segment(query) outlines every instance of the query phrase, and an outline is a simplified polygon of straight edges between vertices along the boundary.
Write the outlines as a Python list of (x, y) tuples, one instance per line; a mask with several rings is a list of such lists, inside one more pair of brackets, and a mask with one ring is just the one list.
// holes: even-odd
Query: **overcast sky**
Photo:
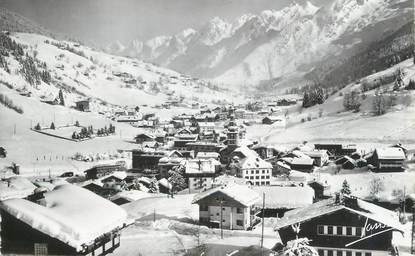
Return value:
[[(263, 10), (270, 9), (280, 9), (290, 4), (294, 0), (0, 0), (1, 6), (18, 13), (42, 25), (51, 31), (71, 35), (83, 40), (92, 41), (100, 44), (112, 42), (118, 40), (124, 43), (133, 39), (145, 40), (160, 35), (171, 35), (189, 27), (196, 29), (216, 15), (226, 20), (231, 20), (245, 13), (258, 13)], [(311, 0), (315, 4), (320, 5), (327, 0)], [(300, 3), (306, 0), (296, 0)]]

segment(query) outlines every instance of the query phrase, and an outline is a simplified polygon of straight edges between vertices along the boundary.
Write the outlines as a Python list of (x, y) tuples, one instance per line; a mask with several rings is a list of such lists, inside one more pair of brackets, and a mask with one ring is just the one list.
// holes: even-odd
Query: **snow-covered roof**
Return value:
[(0, 201), (12, 198), (23, 198), (33, 193), (33, 192), (36, 188), (36, 186), (26, 178), (19, 176), (15, 176), (0, 181)]
[(73, 185), (68, 184), (58, 186), (52, 191), (44, 194), (46, 206), (41, 205), (24, 199), (12, 199), (6, 200), (0, 203), (0, 208), (14, 217), (47, 235), (63, 242), (74, 248), (78, 251), (82, 251), (82, 245), (87, 245), (93, 243), (95, 239), (102, 235), (115, 229), (123, 226), (126, 221), (127, 214), (123, 209), (107, 200), (83, 188)]
[(244, 169), (253, 169), (251, 168), (260, 169), (273, 169), (272, 164), (262, 159), (258, 156), (256, 157), (250, 156), (246, 158), (244, 158), (241, 162), (241, 168)]
[(218, 159), (219, 157), (219, 153), (215, 152), (198, 152), (196, 156), (196, 158), (204, 158), (202, 159), (211, 158)]
[(405, 154), (402, 148), (396, 147), (390, 147), (386, 148), (377, 148), (376, 151), (379, 159), (405, 159)]
[(290, 165), (313, 165), (314, 161), (313, 159), (307, 156), (308, 157), (303, 157), (285, 158), (281, 158)]
[[(314, 195), (314, 191), (311, 187), (307, 186), (256, 186), (252, 188), (260, 194), (265, 193), (265, 207), (273, 209), (292, 209), (307, 206), (313, 204)], [(260, 206), (262, 202), (257, 204)]]
[(194, 159), (186, 161), (185, 167), (186, 165), (185, 172), (187, 174), (214, 174), (215, 172), (215, 167), (217, 163), (218, 162), (208, 159)]
[(158, 183), (160, 185), (166, 188), (171, 189), (172, 189), (172, 184), (165, 178), (163, 178), (159, 180)]
[(235, 153), (240, 153), (246, 157), (259, 157), (259, 156), (255, 151), (250, 149), (246, 146), (241, 146), (237, 148), (232, 152)]
[(122, 191), (111, 197), (111, 201), (122, 198), (127, 200), (131, 202), (134, 201), (136, 201), (140, 199), (154, 196), (155, 195), (151, 193), (147, 193), (147, 191), (135, 190), (131, 190), (127, 191)]
[(258, 201), (260, 200), (260, 198), (259, 194), (247, 186), (233, 183), (229, 183), (229, 184), (223, 187), (217, 187), (198, 194), (194, 196), (192, 203), (196, 203), (201, 200), (207, 197), (212, 195), (217, 192), (223, 193), (225, 195), (231, 198), (245, 206), (250, 206), (254, 204)]
[(286, 213), (284, 217), (280, 219), (274, 228), (276, 230), (298, 223), (306, 222), (311, 219), (315, 218), (338, 211), (342, 209), (345, 209), (352, 212), (386, 225), (397, 230), (402, 231), (403, 227), (397, 218), (396, 214), (392, 211), (357, 198), (353, 199), (346, 196), (344, 200), (356, 200), (355, 206), (351, 206), (344, 203), (337, 203), (333, 197), (325, 200), (320, 201), (309, 206), (293, 210)]

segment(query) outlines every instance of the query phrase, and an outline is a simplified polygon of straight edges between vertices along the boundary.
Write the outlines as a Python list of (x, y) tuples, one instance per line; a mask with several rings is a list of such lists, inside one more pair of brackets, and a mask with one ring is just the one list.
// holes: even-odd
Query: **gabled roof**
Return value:
[(244, 169), (248, 169), (257, 168), (264, 169), (264, 168), (268, 169), (272, 169), (272, 164), (262, 159), (258, 156), (256, 157), (250, 156), (241, 160), (241, 168)]
[(379, 159), (402, 159), (402, 160), (406, 158), (405, 155), (404, 151), (402, 148), (396, 147), (391, 147), (387, 148), (378, 148), (375, 150), (377, 154)]
[(198, 194), (194, 198), (192, 202), (193, 204), (198, 202), (203, 199), (212, 195), (217, 192), (220, 192), (247, 207), (252, 205), (261, 199), (260, 198), (259, 194), (247, 186), (235, 184), (236, 183), (231, 183), (223, 187), (217, 187)]
[[(252, 188), (260, 194), (265, 193), (265, 208), (274, 209), (292, 209), (307, 206), (313, 204), (314, 195), (314, 191), (311, 187), (307, 186), (256, 186)], [(263, 202), (260, 202), (256, 204), (261, 207)]]
[(45, 206), (23, 199), (12, 199), (6, 200), (0, 203), (0, 208), (11, 215), (35, 229), (49, 236), (57, 239), (65, 243), (79, 251), (83, 250), (83, 245), (89, 245), (93, 243), (95, 239), (115, 229), (123, 226), (126, 221), (127, 213), (120, 207), (86, 189), (73, 185), (68, 184), (57, 186), (53, 191), (44, 193), (45, 201)]
[(344, 203), (337, 203), (335, 198), (331, 198), (317, 202), (309, 206), (297, 209), (287, 212), (283, 218), (279, 219), (278, 224), (273, 228), (276, 230), (295, 224), (305, 222), (323, 215), (327, 215), (338, 211), (344, 209), (384, 224), (399, 231), (403, 231), (403, 227), (398, 220), (395, 213), (386, 209), (376, 205), (357, 198), (353, 198), (346, 196), (344, 200), (356, 200), (356, 207), (348, 206)]

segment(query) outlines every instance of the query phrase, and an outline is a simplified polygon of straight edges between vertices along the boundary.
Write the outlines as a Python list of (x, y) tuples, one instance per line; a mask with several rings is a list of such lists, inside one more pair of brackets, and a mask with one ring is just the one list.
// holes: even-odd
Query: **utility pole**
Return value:
[(222, 198), (224, 197), (220, 197), (218, 200), (220, 204), (220, 225), (221, 235), (221, 239), (223, 239), (223, 203), (226, 201)]
[(264, 233), (264, 217), (265, 201), (265, 193), (263, 193), (263, 198), (262, 213), (262, 223), (261, 238), (261, 254), (263, 253), (263, 249)]
[(411, 254), (414, 254), (415, 252), (415, 246), (414, 242), (415, 242), (414, 240), (415, 236), (415, 206), (413, 206), (412, 209), (412, 224), (411, 241)]

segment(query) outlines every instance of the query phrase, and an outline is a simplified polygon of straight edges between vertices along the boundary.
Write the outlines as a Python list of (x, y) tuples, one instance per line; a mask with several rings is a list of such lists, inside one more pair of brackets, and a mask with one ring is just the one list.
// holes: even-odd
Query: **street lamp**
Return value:
[(226, 202), (223, 197), (220, 197), (215, 199), (220, 203), (220, 225), (221, 235), (221, 239), (223, 239), (223, 203), (225, 203)]

